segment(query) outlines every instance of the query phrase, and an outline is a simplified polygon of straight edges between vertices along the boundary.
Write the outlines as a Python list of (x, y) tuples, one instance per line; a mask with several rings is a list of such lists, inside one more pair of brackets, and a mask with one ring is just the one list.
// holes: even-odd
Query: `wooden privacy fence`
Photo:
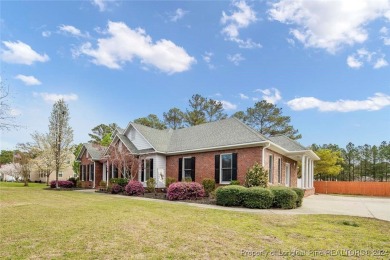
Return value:
[(390, 197), (390, 182), (359, 182), (337, 181), (314, 181), (315, 192), (325, 194), (345, 194), (358, 195), (377, 196), (381, 196)]

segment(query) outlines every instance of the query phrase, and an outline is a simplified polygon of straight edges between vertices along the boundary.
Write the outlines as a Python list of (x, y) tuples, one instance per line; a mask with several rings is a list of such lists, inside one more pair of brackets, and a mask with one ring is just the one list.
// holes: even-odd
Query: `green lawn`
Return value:
[[(390, 252), (389, 236), (390, 232), (390, 222), (356, 217), (321, 215), (280, 215), (243, 213), (197, 208), (184, 205), (132, 199), (127, 197), (66, 191), (44, 190), (45, 184), (31, 184), (28, 188), (19, 183), (0, 183), (0, 215), (1, 219), (0, 240), (0, 259), (105, 259), (221, 259), (244, 258), (241, 250), (254, 251), (258, 254), (276, 253), (268, 258), (282, 259), (280, 252), (287, 253), (291, 252), (306, 253), (306, 259), (320, 258), (309, 254), (309, 250), (317, 250), (319, 255), (324, 250), (367, 250), (361, 254), (384, 251)], [(338, 254), (332, 251), (328, 254)], [(339, 257), (327, 256), (334, 259)]]

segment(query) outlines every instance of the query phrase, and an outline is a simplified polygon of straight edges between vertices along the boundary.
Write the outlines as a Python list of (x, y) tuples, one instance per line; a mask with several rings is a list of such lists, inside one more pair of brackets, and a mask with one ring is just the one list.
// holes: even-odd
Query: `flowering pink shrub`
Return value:
[(170, 200), (180, 200), (195, 199), (206, 196), (205, 195), (204, 187), (200, 184), (195, 182), (176, 182), (171, 184), (168, 188), (167, 194), (167, 198)]
[(111, 193), (113, 194), (117, 194), (123, 191), (123, 187), (121, 185), (117, 184), (113, 184), (111, 188)]
[(130, 180), (126, 186), (125, 189), (125, 194), (129, 196), (130, 196), (134, 195), (139, 196), (144, 194), (145, 190), (141, 182), (133, 180)]
[[(63, 188), (72, 188), (74, 187), (74, 183), (71, 181), (58, 181), (58, 187)], [(56, 181), (54, 180), (50, 182), (50, 188), (56, 188)]]

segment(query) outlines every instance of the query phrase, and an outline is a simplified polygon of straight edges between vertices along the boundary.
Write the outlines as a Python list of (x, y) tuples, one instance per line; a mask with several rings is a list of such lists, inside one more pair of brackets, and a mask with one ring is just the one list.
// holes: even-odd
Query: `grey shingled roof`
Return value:
[(106, 149), (105, 147), (98, 145), (90, 143), (85, 143), (84, 146), (87, 151), (92, 158), (92, 160), (100, 160), (104, 154)]
[(139, 153), (139, 151), (135, 146), (127, 137), (123, 135), (118, 133), (116, 136), (118, 136), (118, 137), (122, 142), (129, 150), (131, 153), (135, 154)]
[(145, 126), (140, 124), (132, 123), (132, 124), (146, 139), (157, 151), (166, 152), (168, 149), (169, 144), (171, 140), (172, 133), (177, 130), (168, 129), (164, 130), (160, 130)]
[(236, 118), (231, 118), (223, 120), (209, 123), (181, 129), (174, 130), (170, 129), (166, 130), (159, 130), (137, 124), (132, 123), (135, 128), (140, 132), (157, 151), (162, 152), (176, 152), (210, 148), (244, 144), (266, 141), (267, 139), (246, 125)]
[(282, 135), (277, 135), (279, 136), (273, 136), (268, 138), (270, 141), (280, 146), (290, 152), (293, 151), (301, 151), (310, 150), (302, 145), (286, 136)]

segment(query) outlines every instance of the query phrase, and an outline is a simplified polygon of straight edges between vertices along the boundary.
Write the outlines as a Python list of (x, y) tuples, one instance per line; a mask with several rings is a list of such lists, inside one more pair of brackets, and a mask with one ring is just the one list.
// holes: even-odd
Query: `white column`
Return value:
[(307, 156), (306, 158), (305, 167), (306, 165), (305, 174), (305, 188), (309, 188), (309, 159)]
[(305, 167), (306, 169), (305, 162), (305, 156), (303, 156), (302, 159), (301, 174), (301, 185), (302, 187), (300, 188), (305, 188)]
[(311, 186), (313, 189), (314, 185), (314, 162), (312, 159), (311, 164)]

